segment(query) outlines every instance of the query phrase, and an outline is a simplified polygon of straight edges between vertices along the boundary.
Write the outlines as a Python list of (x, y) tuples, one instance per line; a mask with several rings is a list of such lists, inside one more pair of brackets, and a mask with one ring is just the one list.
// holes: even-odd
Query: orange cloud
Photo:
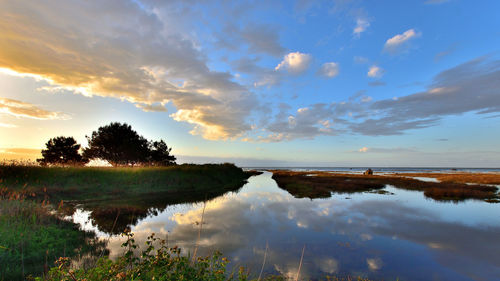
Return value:
[[(207, 66), (205, 57), (196, 46), (196, 42), (178, 30), (172, 29), (168, 19), (146, 11), (137, 5), (124, 5), (120, 2), (104, 4), (99, 1), (70, 2), (50, 1), (28, 3), (21, 1), (2, 2), (0, 10), (0, 68), (6, 69), (8, 73), (46, 80), (56, 90), (66, 89), (88, 96), (98, 96), (118, 98), (133, 103), (139, 108), (146, 111), (164, 111), (164, 104), (171, 102), (179, 111), (173, 115), (175, 120), (192, 123), (195, 129), (191, 132), (212, 139), (235, 138), (251, 128), (245, 120), (257, 105), (257, 98), (241, 85), (232, 81), (233, 77), (230, 73), (213, 71)], [(48, 112), (17, 113), (28, 117), (39, 116), (48, 119), (57, 117)]]
[[(42, 120), (53, 120), (55, 119), (66, 120), (71, 118), (67, 115), (59, 112), (50, 111), (42, 109), (32, 104), (16, 100), (5, 98), (0, 98), (0, 113), (8, 114), (17, 117), (21, 117), (37, 119)], [(4, 127), (9, 127), (8, 125)]]
[(0, 160), (28, 160), (33, 161), (36, 159), (41, 157), (41, 149), (21, 148), (0, 148)]

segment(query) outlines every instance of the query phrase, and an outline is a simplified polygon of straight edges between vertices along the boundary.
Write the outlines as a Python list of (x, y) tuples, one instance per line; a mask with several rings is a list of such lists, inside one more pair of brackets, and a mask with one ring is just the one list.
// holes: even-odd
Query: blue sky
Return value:
[(500, 20), (497, 15), (500, 5), (497, 1), (426, 0), (412, 1), (363, 1), (347, 0), (325, 1), (106, 1), (57, 1), (48, 0), (29, 3), (22, 1), (2, 1), (0, 7), (0, 158), (12, 159), (35, 158), (48, 139), (60, 135), (73, 136), (85, 147), (85, 135), (112, 121), (127, 122), (148, 139), (165, 139), (182, 162), (211, 162), (230, 161), (241, 165), (362, 166), (424, 166), (499, 167), (500, 107)]

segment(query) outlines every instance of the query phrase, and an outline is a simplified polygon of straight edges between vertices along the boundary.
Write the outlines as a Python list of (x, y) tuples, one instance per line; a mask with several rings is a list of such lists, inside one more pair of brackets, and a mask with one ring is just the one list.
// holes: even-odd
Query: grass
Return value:
[(119, 198), (130, 198), (139, 196), (150, 195), (182, 193), (198, 193), (204, 196), (222, 191), (235, 190), (242, 186), (250, 175), (232, 164), (221, 164), (189, 165), (182, 165), (166, 167), (112, 168), (94, 167), (50, 167), (7, 165), (0, 165), (0, 180), (2, 185), (14, 191), (27, 191), (35, 193), (38, 198), (48, 198), (55, 202), (71, 200), (83, 201), (88, 200), (113, 200)]
[(49, 267), (54, 266), (54, 261), (61, 256), (77, 258), (104, 250), (104, 243), (97, 241), (94, 233), (79, 230), (79, 225), (61, 219), (50, 212), (49, 206), (24, 199), (26, 195), (22, 193), (12, 193), (2, 189), (0, 195), (0, 280), (23, 280), (30, 275), (42, 275)]
[(279, 187), (286, 190), (294, 196), (300, 198), (304, 197), (313, 198), (326, 198), (331, 196), (331, 192), (342, 193), (347, 193), (380, 190), (387, 184), (403, 189), (423, 191), (425, 196), (436, 200), (445, 201), (458, 201), (468, 199), (477, 199), (492, 203), (498, 202), (499, 196), (497, 192), (499, 188), (489, 185), (469, 184), (453, 182), (426, 182), (405, 177), (395, 176), (390, 176), (342, 174), (335, 174), (323, 172), (303, 172), (281, 171), (273, 171), (273, 179), (275, 179)]
[(64, 215), (72, 215), (75, 203), (83, 203), (84, 208), (92, 211), (91, 219), (105, 232), (116, 234), (121, 232), (139, 219), (157, 211), (161, 211), (167, 204), (203, 201), (240, 188), (251, 174), (231, 164), (211, 165), (183, 165), (168, 167), (128, 168), (68, 167), (42, 167), (30, 165), (2, 164), (0, 170), (0, 280), (12, 280), (21, 279), (31, 273), (40, 275), (47, 266), (52, 266), (55, 259), (62, 256), (71, 256), (91, 251), (93, 244), (89, 244), (89, 239), (95, 238), (93, 233), (80, 231), (77, 225), (61, 219), (55, 214), (51, 214), (49, 202), (56, 204), (58, 213)]
[(101, 231), (113, 234), (119, 234), (142, 218), (157, 212), (161, 212), (168, 205), (180, 203), (200, 202), (219, 196), (229, 191), (236, 191), (246, 183), (247, 178), (258, 173), (253, 171), (246, 172), (232, 164), (208, 164), (204, 165), (183, 165), (164, 167), (108, 168), (98, 167), (42, 167), (30, 165), (0, 165), (0, 185), (10, 191), (21, 192), (32, 195), (35, 200), (55, 203), (64, 202), (60, 211), (67, 215), (73, 214), (75, 210), (74, 206), (78, 203), (82, 209), (91, 211), (91, 218)]
[(279, 187), (286, 190), (296, 198), (329, 198), (332, 191), (339, 193), (350, 193), (375, 190), (385, 188), (384, 184), (369, 180), (354, 181), (347, 176), (338, 176), (332, 177), (324, 175), (319, 176), (308, 172), (273, 171), (272, 177), (277, 183)]
[(412, 177), (424, 177), (435, 178), (441, 182), (464, 183), (489, 184), (493, 184), (500, 185), (500, 173), (465, 173), (461, 172), (459, 173), (415, 173), (395, 174), (391, 174), (391, 176)]

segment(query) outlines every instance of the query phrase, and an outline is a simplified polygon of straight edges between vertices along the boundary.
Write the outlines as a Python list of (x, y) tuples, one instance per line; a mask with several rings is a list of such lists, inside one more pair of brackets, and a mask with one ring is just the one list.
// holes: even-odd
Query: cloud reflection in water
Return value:
[[(269, 245), (265, 270), (269, 274), (296, 275), (303, 244), (306, 248), (301, 273), (302, 278), (318, 278), (330, 274), (348, 275), (355, 276), (359, 275), (375, 279), (428, 280), (432, 277), (438, 280), (500, 280), (500, 221), (493, 221), (488, 225), (472, 224), (466, 219), (445, 219), (447, 212), (451, 213), (460, 208), (499, 208), (485, 203), (444, 204), (426, 200), (418, 193), (394, 189), (395, 196), (365, 193), (352, 195), (350, 201), (340, 195), (325, 199), (296, 199), (276, 186), (268, 173), (253, 178), (239, 193), (226, 195), (207, 202), (198, 253), (205, 254), (214, 250), (220, 250), (231, 259), (233, 266), (246, 265), (255, 275), (260, 271), (267, 241)], [(198, 203), (169, 206), (156, 216), (145, 218), (132, 228), (138, 242), (142, 244), (152, 231), (162, 237), (168, 237), (169, 244), (174, 244), (192, 252), (198, 233), (203, 204)], [(121, 237), (113, 236), (109, 244), (112, 256), (121, 253)]]

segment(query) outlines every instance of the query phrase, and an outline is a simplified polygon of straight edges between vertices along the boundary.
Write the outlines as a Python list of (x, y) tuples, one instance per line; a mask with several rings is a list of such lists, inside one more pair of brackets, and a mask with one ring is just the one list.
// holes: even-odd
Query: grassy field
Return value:
[(120, 200), (126, 200), (130, 198), (137, 199), (142, 196), (165, 195), (170, 194), (174, 203), (177, 192), (184, 198), (186, 194), (197, 195), (201, 198), (223, 191), (236, 190), (242, 186), (250, 175), (232, 164), (207, 164), (205, 165), (183, 165), (164, 167), (109, 168), (97, 167), (50, 167), (7, 165), (0, 166), (0, 186), (5, 187), (12, 191), (26, 191), (35, 194), (37, 198), (57, 203), (61, 200), (68, 201), (72, 200), (81, 202), (85, 201), (110, 200), (120, 205)]
[(398, 176), (386, 176), (370, 175), (370, 176), (351, 174), (335, 174), (324, 172), (303, 172), (281, 171), (273, 171), (273, 179), (275, 179), (279, 187), (286, 190), (296, 197), (321, 198), (330, 197), (330, 192), (347, 193), (377, 190), (382, 188), (388, 184), (402, 189), (423, 191), (425, 196), (436, 200), (447, 201), (458, 201), (468, 199), (477, 199), (495, 203), (500, 199), (497, 193), (498, 188), (490, 185), (468, 184), (448, 181), (444, 182), (426, 182), (406, 177)]

